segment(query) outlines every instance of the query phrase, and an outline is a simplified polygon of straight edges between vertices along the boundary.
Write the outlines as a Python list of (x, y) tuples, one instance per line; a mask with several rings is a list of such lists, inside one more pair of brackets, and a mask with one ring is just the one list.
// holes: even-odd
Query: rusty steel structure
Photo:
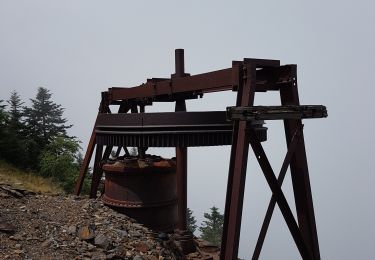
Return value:
[[(102, 201), (116, 210), (123, 213), (148, 227), (158, 231), (169, 232), (173, 231), (178, 218), (177, 213), (177, 199), (176, 176), (176, 164), (174, 160), (166, 160), (159, 158), (152, 158), (140, 159), (133, 156), (125, 159), (123, 164), (118, 160), (103, 164), (102, 168), (105, 174), (105, 192), (102, 198)], [(143, 166), (139, 167), (140, 163)]]
[[(88, 165), (95, 149), (94, 165), (90, 196), (95, 198), (103, 172), (102, 162), (108, 158), (113, 149), (117, 147), (117, 156), (123, 148), (128, 155), (126, 147), (138, 147), (140, 158), (144, 157), (148, 147), (176, 147), (176, 185), (178, 216), (176, 229), (182, 231), (187, 229), (186, 217), (187, 203), (187, 149), (191, 146), (206, 146), (231, 145), (231, 151), (226, 196), (223, 231), (220, 258), (227, 260), (237, 259), (249, 146), (253, 151), (271, 190), (272, 195), (252, 258), (258, 260), (275, 206), (278, 205), (300, 254), (303, 259), (320, 260), (319, 246), (304, 142), (302, 118), (322, 118), (327, 116), (326, 107), (318, 105), (300, 106), (297, 82), (297, 65), (281, 65), (279, 60), (252, 59), (246, 58), (242, 61), (233, 61), (231, 68), (195, 75), (185, 74), (184, 63), (184, 50), (178, 48), (175, 52), (176, 72), (169, 78), (153, 78), (138, 86), (129, 88), (111, 88), (103, 92), (99, 112), (76, 184), (75, 193), (79, 196)], [(263, 125), (264, 120), (283, 120), (287, 147), (287, 152), (278, 176), (274, 172), (261, 143), (267, 139), (267, 129)], [(227, 107), (227, 111), (201, 112), (186, 112), (186, 100), (199, 98), (208, 93), (227, 90), (237, 92), (236, 104)], [(276, 91), (280, 92), (281, 106), (254, 106), (254, 97), (256, 92)], [(290, 166), (297, 216), (296, 220), (281, 188), (287, 171)], [(146, 113), (144, 108), (155, 102), (175, 102), (175, 112), (159, 113)], [(118, 113), (111, 113), (110, 106), (119, 105)], [(113, 190), (112, 195), (117, 196)]]

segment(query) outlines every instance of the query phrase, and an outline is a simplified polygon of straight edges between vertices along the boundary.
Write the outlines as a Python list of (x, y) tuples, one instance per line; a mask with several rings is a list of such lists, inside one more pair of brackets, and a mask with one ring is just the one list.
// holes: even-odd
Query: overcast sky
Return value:
[[(32, 1), (0, 0), (0, 99), (8, 99), (11, 91), (16, 90), (25, 101), (35, 96), (37, 87), (42, 86), (51, 90), (54, 101), (66, 108), (65, 115), (74, 126), (69, 132), (81, 140), (85, 150), (95, 119), (101, 92), (110, 87), (129, 87), (137, 85), (152, 77), (169, 77), (174, 71), (174, 48), (185, 48), (186, 72), (194, 74), (230, 67), (232, 60), (240, 60), (246, 57), (280, 59), (282, 64), (298, 64), (298, 77), (301, 104), (322, 104), (327, 106), (329, 115), (327, 119), (305, 120), (305, 138), (321, 253), (322, 259), (374, 259), (375, 218), (374, 185), (375, 126), (372, 103), (375, 98), (375, 38), (374, 34), (375, 16), (375, 1), (367, 1), (164, 1)], [(212, 205), (217, 205), (223, 212), (230, 150), (229, 147), (189, 148), (189, 189), (188, 204), (199, 221)], [(239, 257), (250, 259), (271, 193), (253, 155), (249, 152), (249, 157)], [(260, 259), (299, 259), (299, 255), (278, 208), (272, 221)], [(265, 145), (275, 172), (279, 171), (286, 149), (281, 122), (268, 123), (270, 139)], [(235, 95), (230, 92), (206, 95), (203, 99), (188, 102), (187, 110), (222, 110), (234, 103)], [(279, 104), (278, 95), (269, 93), (256, 95), (256, 104)], [(290, 204), (294, 209), (289, 174), (283, 187)], [(154, 106), (153, 111), (172, 111), (174, 104)], [(153, 149), (155, 153), (173, 157), (172, 149)]]

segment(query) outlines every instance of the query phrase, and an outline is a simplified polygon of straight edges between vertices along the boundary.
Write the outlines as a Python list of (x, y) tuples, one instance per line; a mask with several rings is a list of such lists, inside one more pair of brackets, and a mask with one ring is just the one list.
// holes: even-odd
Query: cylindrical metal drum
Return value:
[(123, 213), (154, 230), (168, 232), (173, 230), (177, 222), (177, 202), (176, 179), (176, 165), (174, 160), (159, 159), (158, 161), (143, 160), (135, 158), (129, 158), (122, 161), (118, 161), (111, 164), (104, 164), (103, 169), (105, 173), (105, 192), (102, 198), (103, 202), (118, 211)]

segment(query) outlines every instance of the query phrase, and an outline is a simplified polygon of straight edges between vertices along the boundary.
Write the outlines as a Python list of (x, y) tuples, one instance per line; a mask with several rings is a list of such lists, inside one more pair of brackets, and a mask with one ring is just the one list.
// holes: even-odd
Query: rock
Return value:
[(12, 251), (16, 254), (18, 254), (18, 255), (23, 253), (23, 250), (15, 249), (17, 250)]
[(78, 232), (78, 235), (81, 240), (90, 240), (94, 238), (95, 236), (94, 230), (90, 227), (88, 226), (84, 226), (80, 228)]
[(139, 252), (145, 253), (150, 249), (148, 245), (147, 244), (143, 242), (140, 242), (135, 245), (135, 250)]
[(87, 247), (89, 251), (90, 251), (96, 248), (94, 245), (90, 244), (88, 244)]
[[(159, 238), (159, 234), (148, 229), (134, 220), (107, 207), (99, 200), (82, 197), (53, 196), (42, 194), (25, 196), (19, 199), (12, 196), (4, 197), (0, 195), (0, 227), (4, 230), (0, 230), (0, 259), (11, 259), (119, 259), (154, 260), (169, 259), (182, 259), (172, 243), (162, 241), (161, 238), (171, 241), (168, 235), (164, 234)], [(0, 194), (9, 194), (2, 189), (0, 184)], [(11, 220), (12, 225), (8, 226), (8, 220)], [(18, 232), (9, 235), (5, 232)]]
[(142, 236), (142, 234), (138, 231), (134, 230), (136, 231), (131, 230), (133, 231), (130, 231), (129, 236), (130, 234), (130, 237), (134, 238), (138, 238)]
[(23, 194), (19, 192), (14, 189), (11, 188), (7, 186), (1, 186), (0, 189), (4, 190), (5, 192), (11, 196), (15, 197), (16, 198), (22, 198), (24, 195)]
[(163, 232), (162, 232), (158, 234), (158, 238), (164, 241), (168, 240), (169, 238), (167, 234)]
[(15, 232), (15, 227), (11, 224), (5, 221), (0, 219), (0, 232), (8, 233), (11, 234)]
[(68, 227), (67, 232), (67, 233), (71, 235), (75, 235), (76, 233), (76, 226), (74, 225), (72, 225)]
[(128, 232), (125, 230), (117, 229), (115, 230), (120, 237), (123, 238), (128, 236)]
[(95, 245), (102, 248), (107, 249), (110, 247), (110, 241), (107, 237), (102, 234), (100, 234), (96, 236), (94, 242)]

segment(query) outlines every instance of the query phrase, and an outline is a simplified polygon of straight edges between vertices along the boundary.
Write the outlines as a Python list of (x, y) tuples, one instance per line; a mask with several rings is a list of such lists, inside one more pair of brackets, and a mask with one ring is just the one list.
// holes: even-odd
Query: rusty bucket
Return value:
[(105, 204), (110, 206), (119, 212), (123, 213), (150, 228), (159, 231), (168, 232), (173, 231), (177, 222), (178, 215), (177, 208), (176, 173), (176, 165), (174, 160), (167, 159), (153, 160), (144, 160), (133, 157), (111, 163), (103, 164), (103, 170), (105, 174), (105, 191), (102, 199)]

